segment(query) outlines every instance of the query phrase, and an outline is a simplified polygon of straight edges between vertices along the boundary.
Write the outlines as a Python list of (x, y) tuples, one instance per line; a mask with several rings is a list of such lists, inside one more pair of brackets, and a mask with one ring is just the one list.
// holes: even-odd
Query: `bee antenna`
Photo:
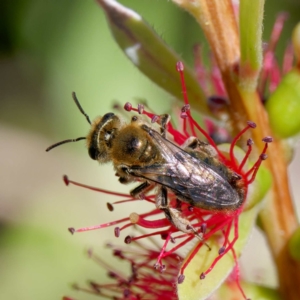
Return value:
[[(76, 105), (81, 113), (85, 116), (87, 121), (88, 121), (89, 124), (91, 124), (91, 122), (89, 117), (85, 112), (81, 106), (75, 92), (72, 92), (72, 97)], [(72, 141), (74, 141), (73, 139)]]
[[(76, 142), (87, 138), (85, 137), (78, 137), (80, 138), (73, 139), (69, 139), (58, 142), (50, 146), (46, 149), (46, 153), (47, 152), (60, 145), (72, 142)], [(89, 116), (85, 113), (85, 112), (81, 106), (75, 92), (72, 92), (72, 97), (75, 103), (79, 110), (86, 118), (86, 119), (90, 125), (91, 123)]]
[(85, 137), (78, 137), (80, 138), (73, 139), (69, 139), (58, 142), (50, 146), (46, 149), (46, 153), (47, 152), (58, 146), (60, 146), (60, 145), (72, 142), (76, 142), (87, 138)]

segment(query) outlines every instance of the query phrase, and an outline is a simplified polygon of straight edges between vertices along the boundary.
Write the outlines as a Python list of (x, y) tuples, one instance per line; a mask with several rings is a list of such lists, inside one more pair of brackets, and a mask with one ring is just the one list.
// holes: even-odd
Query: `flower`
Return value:
[[(110, 299), (118, 300), (125, 299), (135, 300), (148, 299), (177, 299), (176, 286), (176, 278), (182, 258), (176, 254), (169, 255), (165, 260), (165, 270), (153, 270), (153, 266), (159, 254), (158, 251), (149, 249), (149, 247), (145, 247), (142, 243), (136, 242), (130, 247), (119, 247), (109, 244), (106, 246), (112, 249), (112, 254), (119, 259), (128, 263), (130, 267), (130, 271), (128, 275), (122, 271), (107, 264), (101, 257), (97, 255), (91, 250), (88, 251), (88, 256), (101, 267), (107, 270), (107, 275), (110, 280), (110, 283), (100, 283), (93, 281), (89, 282), (88, 288), (82, 287), (76, 284), (72, 286), (74, 289)], [(70, 300), (74, 298), (64, 297), (63, 300)]]
[[(238, 220), (245, 207), (248, 187), (254, 180), (261, 164), (267, 157), (266, 152), (268, 147), (268, 143), (272, 142), (272, 138), (266, 136), (263, 140), (265, 145), (257, 161), (247, 170), (246, 163), (250, 155), (253, 143), (252, 139), (247, 140), (247, 152), (239, 162), (235, 155), (235, 147), (237, 142), (248, 130), (256, 127), (255, 123), (249, 121), (247, 125), (233, 140), (229, 148), (227, 155), (221, 151), (209, 135), (199, 125), (191, 115), (185, 84), (182, 62), (178, 62), (176, 67), (180, 75), (185, 104), (180, 111), (181, 129), (176, 129), (172, 123), (168, 123), (167, 131), (175, 143), (182, 146), (189, 137), (203, 135), (211, 145), (202, 144), (195, 150), (190, 152), (191, 155), (197, 157), (206, 170), (214, 176), (216, 173), (220, 175), (220, 179), (232, 187), (228, 190), (215, 184), (214, 191), (209, 191), (204, 196), (202, 205), (192, 205), (187, 202), (181, 201), (171, 188), (168, 192), (168, 206), (176, 212), (172, 220), (168, 219), (168, 215), (163, 214), (164, 209), (159, 209), (154, 206), (150, 211), (140, 214), (133, 212), (128, 217), (91, 227), (78, 229), (68, 228), (71, 233), (93, 230), (123, 224), (114, 228), (115, 236), (119, 237), (124, 230), (130, 227), (138, 227), (142, 229), (155, 230), (136, 236), (126, 236), (124, 242), (128, 244), (154, 236), (159, 237), (164, 241), (160, 251), (156, 253), (157, 257), (154, 267), (162, 272), (167, 268), (164, 261), (176, 255), (177, 251), (189, 244), (193, 240), (197, 239), (197, 244), (187, 256), (179, 271), (177, 282), (180, 284), (184, 282), (185, 276), (185, 270), (203, 246), (209, 251), (211, 250), (210, 241), (215, 240), (218, 254), (212, 261), (210, 266), (199, 274), (199, 279), (204, 279), (214, 268), (222, 257), (231, 251), (237, 266), (237, 257), (234, 247), (239, 235)], [(88, 186), (69, 180), (65, 175), (64, 180), (67, 185), (72, 184), (101, 192), (123, 197), (128, 199), (115, 202), (115, 204), (144, 200), (155, 204), (156, 191), (152, 187), (147, 195), (142, 194), (139, 200), (130, 195), (122, 194)], [(231, 193), (231, 188), (236, 192), (239, 202), (224, 208), (220, 205), (227, 205), (226, 202), (216, 206), (207, 201), (205, 197), (212, 197), (219, 188), (221, 194)], [(160, 123), (160, 117), (146, 110), (143, 104), (134, 109), (130, 103), (126, 103), (124, 107), (126, 111), (133, 111), (145, 115), (154, 123)], [(177, 225), (177, 218), (186, 221), (186, 230)], [(239, 277), (237, 276), (236, 281), (245, 299), (246, 298), (239, 284)], [(113, 205), (108, 203), (108, 210), (113, 211)], [(233, 238), (229, 237), (233, 227)], [(175, 246), (170, 246), (170, 242), (176, 244)], [(174, 189), (180, 188), (175, 185)], [(152, 253), (151, 251), (151, 260), (153, 260)], [(221, 198), (217, 201), (222, 202)]]

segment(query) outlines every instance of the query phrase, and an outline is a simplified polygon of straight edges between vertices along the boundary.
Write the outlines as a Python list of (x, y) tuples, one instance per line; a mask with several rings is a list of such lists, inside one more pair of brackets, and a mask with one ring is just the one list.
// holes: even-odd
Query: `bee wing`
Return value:
[(130, 170), (134, 176), (142, 177), (167, 187), (173, 191), (180, 199), (197, 207), (217, 210), (226, 209), (231, 209), (239, 205), (242, 200), (226, 179), (225, 179), (202, 161), (193, 157), (182, 149), (171, 142), (164, 138), (157, 132), (148, 128), (147, 131), (159, 149), (165, 162), (142, 167), (138, 166), (133, 166)]

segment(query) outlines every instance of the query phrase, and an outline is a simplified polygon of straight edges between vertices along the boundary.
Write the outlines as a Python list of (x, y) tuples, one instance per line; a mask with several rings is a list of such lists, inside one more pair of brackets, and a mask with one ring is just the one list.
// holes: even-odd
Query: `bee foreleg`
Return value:
[(181, 212), (177, 209), (173, 208), (170, 207), (168, 201), (167, 190), (165, 187), (161, 186), (158, 191), (156, 197), (156, 205), (158, 209), (162, 210), (165, 214), (166, 218), (179, 230), (185, 233), (192, 233), (198, 238), (203, 241), (203, 234), (200, 232), (199, 234), (197, 231), (192, 225), (189, 220), (182, 216)]
[(151, 184), (147, 181), (145, 181), (132, 190), (130, 191), (130, 195), (135, 198), (143, 199), (145, 195), (146, 192), (153, 188), (153, 184)]

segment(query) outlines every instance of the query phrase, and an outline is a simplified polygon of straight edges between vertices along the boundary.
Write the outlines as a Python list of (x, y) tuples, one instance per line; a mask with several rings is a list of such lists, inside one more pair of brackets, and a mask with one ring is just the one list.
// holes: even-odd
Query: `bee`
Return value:
[(245, 192), (243, 178), (218, 160), (218, 154), (212, 146), (194, 137), (189, 137), (181, 147), (175, 144), (167, 138), (167, 125), (171, 118), (167, 114), (159, 116), (160, 131), (153, 129), (151, 125), (142, 120), (140, 116), (133, 115), (129, 124), (124, 123), (115, 113), (107, 113), (91, 122), (81, 107), (74, 92), (73, 98), (79, 109), (86, 117), (91, 126), (87, 137), (82, 137), (72, 140), (66, 140), (50, 146), (46, 151), (65, 143), (86, 139), (89, 156), (100, 163), (112, 162), (119, 180), (123, 184), (139, 181), (139, 185), (130, 192), (133, 197), (141, 198), (148, 192), (156, 188), (155, 206), (163, 212), (167, 219), (180, 231), (193, 234), (201, 240), (203, 239), (203, 234), (197, 231), (187, 218), (183, 216), (180, 209), (171, 207), (168, 198), (168, 191), (172, 192), (178, 200), (187, 203), (191, 206), (211, 211), (234, 211), (243, 204)]

